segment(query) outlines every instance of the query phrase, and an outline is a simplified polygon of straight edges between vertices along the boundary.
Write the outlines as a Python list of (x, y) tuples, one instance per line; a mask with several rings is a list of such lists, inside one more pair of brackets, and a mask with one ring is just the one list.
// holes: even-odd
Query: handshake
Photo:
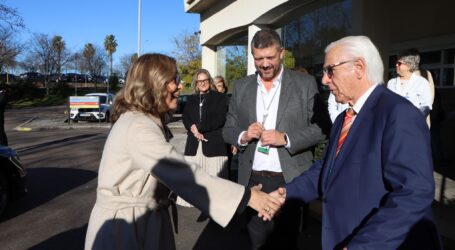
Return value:
[(274, 191), (268, 194), (261, 191), (262, 185), (260, 184), (251, 188), (251, 196), (247, 206), (249, 206), (258, 212), (258, 217), (262, 217), (264, 221), (271, 221), (272, 219), (277, 213), (285, 202), (286, 194), (286, 190), (283, 186)]

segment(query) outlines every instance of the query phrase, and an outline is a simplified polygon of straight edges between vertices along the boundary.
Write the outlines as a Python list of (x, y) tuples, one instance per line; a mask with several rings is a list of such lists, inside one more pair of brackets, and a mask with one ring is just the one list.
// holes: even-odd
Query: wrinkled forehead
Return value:
[(325, 56), (324, 65), (325, 66), (337, 63), (341, 61), (344, 61), (348, 59), (345, 52), (344, 52), (343, 48), (339, 46), (336, 46), (327, 51), (327, 52)]

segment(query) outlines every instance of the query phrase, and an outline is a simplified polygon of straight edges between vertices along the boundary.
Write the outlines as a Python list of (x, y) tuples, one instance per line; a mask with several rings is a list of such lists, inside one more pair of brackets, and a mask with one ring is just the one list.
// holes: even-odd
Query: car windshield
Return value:
[(106, 96), (99, 96), (99, 102), (102, 103), (106, 103)]

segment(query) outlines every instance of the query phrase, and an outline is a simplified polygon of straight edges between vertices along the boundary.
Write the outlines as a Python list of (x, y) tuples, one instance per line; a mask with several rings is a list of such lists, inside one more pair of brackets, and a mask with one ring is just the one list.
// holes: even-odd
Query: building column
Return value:
[(202, 48), (202, 68), (203, 68), (209, 71), (209, 73), (213, 76), (217, 74), (217, 59), (216, 46), (203, 45)]
[(252, 55), (252, 53), (251, 42), (253, 37), (256, 33), (257, 32), (262, 29), (262, 27), (255, 25), (250, 25), (248, 28), (248, 51), (247, 55), (248, 57), (247, 66), (248, 64), (247, 71), (247, 75), (255, 74), (256, 70), (254, 63), (254, 59)]

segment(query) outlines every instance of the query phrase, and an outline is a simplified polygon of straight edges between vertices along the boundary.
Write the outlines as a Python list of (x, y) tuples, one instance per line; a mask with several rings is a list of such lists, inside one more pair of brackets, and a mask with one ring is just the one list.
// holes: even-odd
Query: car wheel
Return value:
[(8, 180), (4, 174), (5, 173), (0, 173), (0, 215), (4, 213), (8, 205), (9, 199), (9, 187)]

